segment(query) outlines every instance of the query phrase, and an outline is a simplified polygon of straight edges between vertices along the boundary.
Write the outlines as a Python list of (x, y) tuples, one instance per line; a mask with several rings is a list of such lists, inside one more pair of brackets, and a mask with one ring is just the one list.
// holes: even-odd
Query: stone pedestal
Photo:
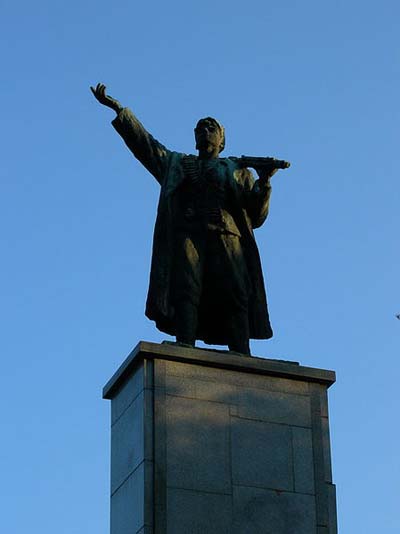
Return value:
[(332, 483), (327, 398), (327, 389), (335, 380), (335, 372), (304, 367), (292, 362), (233, 355), (216, 351), (182, 348), (171, 345), (140, 342), (104, 388), (104, 398), (111, 399), (111, 534), (337, 534), (335, 488)]

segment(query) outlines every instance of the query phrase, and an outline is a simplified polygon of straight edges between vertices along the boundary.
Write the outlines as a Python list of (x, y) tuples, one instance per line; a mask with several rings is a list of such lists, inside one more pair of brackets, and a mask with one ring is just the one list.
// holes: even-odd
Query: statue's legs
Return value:
[(230, 350), (244, 354), (250, 355), (249, 336), (248, 314), (246, 309), (246, 313), (240, 313), (232, 314), (231, 319), (231, 327), (229, 330), (229, 339), (228, 346)]
[(208, 255), (213, 261), (205, 263), (206, 278), (212, 280), (211, 287), (220, 296), (222, 308), (222, 315), (225, 319), (228, 344), (230, 350), (244, 354), (250, 354), (249, 339), (248, 298), (250, 283), (246, 263), (244, 258), (240, 239), (238, 236), (226, 233), (220, 234), (213, 233), (208, 242)]
[[(179, 343), (194, 345), (198, 332), (199, 312), (201, 308), (200, 328), (203, 328), (205, 338), (215, 339), (220, 338), (226, 340), (230, 350), (245, 354), (250, 354), (249, 343), (248, 303), (249, 279), (239, 237), (235, 235), (210, 231), (205, 231), (201, 233), (183, 234), (177, 235), (174, 262), (174, 295), (176, 338)], [(204, 323), (208, 325), (204, 330)]]
[(176, 336), (177, 342), (191, 345), (195, 344), (198, 321), (198, 312), (202, 288), (203, 267), (205, 243), (205, 236), (201, 234), (189, 235), (184, 232), (176, 236), (176, 242), (174, 262), (174, 293)]
[(198, 306), (194, 305), (189, 299), (181, 299), (176, 302), (175, 308), (176, 326), (176, 338), (177, 342), (193, 346), (195, 345), (196, 333), (198, 321)]

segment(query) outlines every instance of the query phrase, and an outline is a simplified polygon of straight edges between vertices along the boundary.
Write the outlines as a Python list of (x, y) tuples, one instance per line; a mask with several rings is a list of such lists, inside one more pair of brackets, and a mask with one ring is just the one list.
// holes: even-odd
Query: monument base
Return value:
[(208, 350), (184, 348), (167, 344), (140, 342), (104, 388), (103, 397), (111, 400), (111, 534), (337, 534), (335, 487), (332, 483), (327, 398), (327, 390), (335, 380), (335, 372), (301, 366), (296, 363), (235, 355)]

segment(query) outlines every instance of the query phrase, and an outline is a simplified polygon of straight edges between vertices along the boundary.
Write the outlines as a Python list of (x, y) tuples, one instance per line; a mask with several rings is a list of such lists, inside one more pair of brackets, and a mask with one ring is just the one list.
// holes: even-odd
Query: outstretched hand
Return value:
[(106, 106), (114, 110), (117, 114), (123, 109), (119, 101), (110, 96), (106, 94), (106, 87), (104, 84), (98, 83), (95, 89), (92, 85), (90, 88), (92, 92), (95, 97), (101, 104)]

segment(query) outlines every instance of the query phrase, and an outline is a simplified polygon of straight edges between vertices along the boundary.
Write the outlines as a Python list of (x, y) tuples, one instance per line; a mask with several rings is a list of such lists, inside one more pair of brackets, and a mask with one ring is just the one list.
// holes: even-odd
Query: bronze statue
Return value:
[[(250, 355), (249, 339), (267, 339), (272, 337), (260, 260), (252, 229), (261, 227), (268, 214), (271, 190), (270, 179), (277, 169), (289, 167), (289, 163), (271, 158), (220, 158), (219, 154), (225, 147), (225, 130), (215, 118), (207, 117), (199, 120), (194, 131), (198, 156), (170, 151), (149, 134), (133, 113), (107, 94), (105, 85), (99, 83), (92, 91), (97, 100), (118, 113), (112, 124), (133, 154), (159, 182), (161, 189), (154, 235), (150, 282), (145, 313), (162, 331), (175, 336), (178, 344), (194, 346), (196, 338), (210, 344), (227, 345), (231, 351)], [(256, 181), (246, 166), (254, 167), (259, 177)]]

